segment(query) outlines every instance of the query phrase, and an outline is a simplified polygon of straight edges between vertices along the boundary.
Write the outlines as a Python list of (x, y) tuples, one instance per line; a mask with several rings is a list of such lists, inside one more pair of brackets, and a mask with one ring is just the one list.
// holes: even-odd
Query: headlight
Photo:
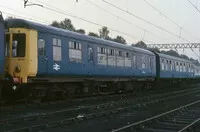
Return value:
[(20, 71), (21, 73), (21, 67), (19, 65), (15, 67), (15, 72), (19, 73)]

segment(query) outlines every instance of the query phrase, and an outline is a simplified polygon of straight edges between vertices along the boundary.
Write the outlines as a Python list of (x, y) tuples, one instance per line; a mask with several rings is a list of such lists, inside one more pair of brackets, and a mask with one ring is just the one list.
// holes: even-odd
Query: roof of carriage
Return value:
[(159, 56), (170, 60), (180, 61), (182, 62), (193, 63), (189, 60), (188, 60), (181, 58), (173, 56), (168, 55), (161, 53), (157, 53)]
[(154, 53), (148, 50), (147, 50), (140, 48), (135, 47), (128, 45), (126, 45), (119, 43), (107, 40), (99, 38), (86, 35), (74, 32), (64, 29), (58, 28), (51, 26), (38, 23), (22, 19), (9, 19), (5, 21), (8, 28), (14, 28), (16, 27), (21, 28), (34, 29), (40, 31), (38, 32), (43, 32), (48, 33), (54, 35), (56, 35), (66, 37), (73, 39), (77, 39), (79, 41), (85, 41), (93, 43), (100, 44), (105, 46), (109, 46), (115, 48), (120, 48), (125, 50), (134, 51), (135, 51), (148, 54), (154, 55)]

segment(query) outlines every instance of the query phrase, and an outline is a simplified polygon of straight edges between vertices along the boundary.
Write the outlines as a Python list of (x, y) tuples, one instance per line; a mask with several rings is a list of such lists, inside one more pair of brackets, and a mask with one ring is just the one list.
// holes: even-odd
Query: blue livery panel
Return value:
[[(139, 58), (137, 58), (135, 66), (133, 66), (133, 59), (131, 56), (131, 65), (130, 67), (120, 66), (110, 66), (107, 64), (104, 65), (98, 64), (98, 57), (97, 46), (99, 46), (102, 44), (92, 44), (88, 42), (76, 40), (76, 42), (78, 41), (81, 45), (80, 55), (77, 50), (73, 50), (75, 51), (70, 52), (69, 43), (75, 40), (73, 39), (62, 37), (57, 36), (53, 36), (49, 34), (46, 34), (39, 32), (39, 40), (42, 39), (45, 41), (45, 55), (38, 55), (38, 76), (44, 76), (42, 75), (49, 76), (59, 77), (70, 76), (90, 76), (119, 77), (131, 77), (129, 78), (139, 77), (143, 78), (148, 77), (150, 78), (155, 77), (156, 72), (155, 59), (155, 55), (152, 53), (147, 53), (140, 51), (140, 53), (147, 56), (151, 55), (151, 66), (146, 63), (146, 67), (143, 68), (136, 63), (137, 61), (140, 62)], [(61, 44), (60, 49), (60, 51), (58, 46), (54, 46), (53, 38), (60, 39)], [(60, 61), (56, 60), (55, 61), (54, 55), (58, 53), (52, 53), (56, 51), (54, 50), (58, 50), (60, 54), (61, 59)], [(75, 58), (80, 58), (76, 56), (80, 56), (81, 60), (77, 60), (77, 61), (74, 60), (72, 61), (70, 56), (73, 56), (73, 52), (77, 52), (74, 57)], [(133, 51), (129, 50), (130, 53), (133, 52), (136, 54), (139, 51), (136, 48), (137, 52), (133, 50)], [(89, 49), (92, 49), (93, 52), (89, 54)], [(114, 48), (120, 50), (124, 48)]]

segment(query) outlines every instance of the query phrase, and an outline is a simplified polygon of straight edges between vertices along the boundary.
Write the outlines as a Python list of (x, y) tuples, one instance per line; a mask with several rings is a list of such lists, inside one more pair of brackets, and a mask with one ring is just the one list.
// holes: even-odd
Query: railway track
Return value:
[(52, 132), (56, 131), (69, 132), (80, 132), (84, 131), (107, 132), (117, 128), (125, 126), (129, 124), (143, 120), (159, 114), (179, 107), (184, 105), (195, 101), (200, 99), (199, 93), (198, 92), (196, 93), (174, 97), (167, 99), (163, 101), (157, 102), (148, 105), (142, 104), (139, 108), (135, 108), (131, 109), (131, 108), (124, 110), (126, 111), (121, 111), (114, 113), (106, 114), (97, 118), (92, 118), (86, 121), (77, 121), (76, 123), (64, 125), (57, 125), (57, 127), (53, 128), (54, 127), (47, 128), (45, 132)]
[[(96, 118), (100, 118), (106, 116), (112, 115), (130, 110), (137, 110), (142, 109), (152, 104), (161, 103), (161, 102), (176, 98), (185, 96), (191, 94), (197, 93), (199, 92), (200, 93), (197, 89), (190, 89), (188, 90), (183, 90), (170, 93), (161, 94), (156, 96), (149, 97), (145, 99), (140, 99), (141, 103), (134, 101), (136, 100), (124, 100), (117, 102), (111, 102), (106, 104), (96, 105), (85, 107), (73, 109), (68, 109), (54, 112), (50, 113), (42, 113), (34, 115), (28, 116), (23, 116), (19, 118), (8, 119), (6, 120), (1, 120), (0, 123), (3, 127), (2, 126), (2, 130), (16, 131), (33, 130), (42, 130), (48, 128), (56, 127), (68, 124), (71, 124)], [(24, 126), (23, 128), (20, 126)]]
[[(158, 94), (165, 93), (175, 92), (179, 90), (180, 90), (180, 88), (173, 88), (173, 92), (172, 89), (157, 90), (153, 91), (149, 91), (142, 93), (137, 94), (137, 95), (134, 93), (124, 93), (112, 95), (105, 96), (107, 95), (102, 96), (92, 97), (83, 98), (70, 100), (62, 100), (46, 102), (31, 103), (27, 103), (19, 104), (8, 106), (0, 106), (0, 113), (1, 117), (16, 115), (21, 115), (27, 113), (42, 112), (45, 110), (49, 110), (49, 112), (53, 111), (57, 111), (59, 109), (63, 109), (63, 106), (67, 108), (71, 108), (72, 109), (80, 106), (84, 106), (100, 104), (103, 102), (105, 103), (108, 102), (112, 101), (116, 101), (124, 99), (124, 100), (129, 99), (141, 100), (141, 101), (148, 98), (149, 97), (154, 96)], [(187, 90), (187, 89), (196, 87), (196, 85), (192, 86), (190, 86), (190, 87), (186, 89), (182, 89), (183, 90)]]
[(131, 124), (112, 131), (113, 132), (131, 132), (133, 131), (138, 132), (136, 131), (143, 132), (187, 132), (185, 131), (189, 132), (189, 131), (193, 132), (197, 131), (196, 132), (200, 131), (199, 122), (200, 124), (200, 100), (193, 102), (175, 109), (169, 111), (150, 118)]

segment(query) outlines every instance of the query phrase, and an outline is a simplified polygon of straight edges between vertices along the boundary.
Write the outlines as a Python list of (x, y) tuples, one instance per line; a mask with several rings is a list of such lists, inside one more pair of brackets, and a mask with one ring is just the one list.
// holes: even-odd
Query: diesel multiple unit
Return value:
[(8, 80), (13, 82), (14, 90), (22, 88), (25, 89), (33, 89), (37, 83), (38, 85), (38, 89), (42, 90), (41, 85), (51, 84), (48, 88), (50, 92), (53, 89), (59, 89), (56, 91), (65, 91), (64, 93), (71, 91), (71, 93), (85, 93), (97, 91), (101, 88), (105, 88), (111, 85), (114, 89), (121, 87), (129, 89), (135, 86), (136, 83), (147, 84), (153, 84), (153, 82), (160, 80), (184, 80), (198, 78), (200, 75), (200, 67), (193, 64), (191, 61), (151, 51), (106, 40), (85, 35), (53, 27), (40, 24), (21, 19), (11, 19), (7, 20), (5, 25), (3, 19), (0, 19), (0, 75), (9, 78)]

